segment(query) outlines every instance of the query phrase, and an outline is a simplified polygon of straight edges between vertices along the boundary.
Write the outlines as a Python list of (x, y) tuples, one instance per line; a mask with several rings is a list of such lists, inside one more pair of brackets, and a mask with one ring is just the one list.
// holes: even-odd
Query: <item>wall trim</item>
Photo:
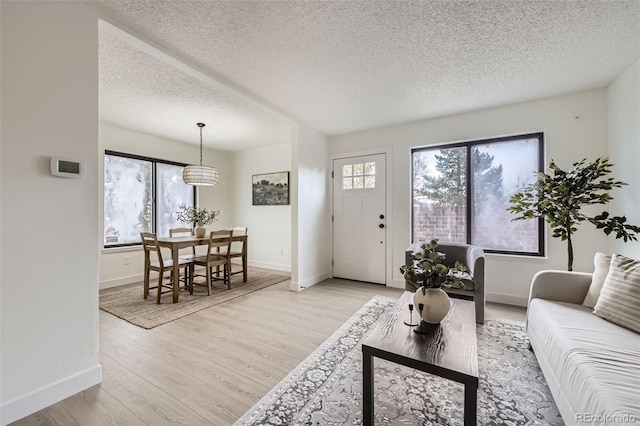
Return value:
[(118, 286), (142, 282), (144, 278), (144, 274), (137, 274), (135, 275), (127, 276), (108, 280), (100, 281), (99, 285), (99, 289), (105, 289)]
[(526, 307), (528, 306), (528, 297), (517, 296), (513, 295), (504, 294), (488, 292), (485, 292), (485, 300), (487, 301), (504, 304), (511, 305)]
[(291, 265), (257, 261), (248, 260), (248, 266), (274, 270), (286, 272), (291, 272)]
[(301, 291), (314, 285), (327, 279), (332, 278), (332, 271), (325, 271), (324, 273), (318, 274), (305, 280), (301, 282), (291, 282), (290, 287), (290, 291)]
[(6, 402), (1, 406), (0, 415), (0, 424), (5, 425), (20, 419), (69, 397), (102, 382), (102, 369), (100, 364), (58, 381), (22, 396)]

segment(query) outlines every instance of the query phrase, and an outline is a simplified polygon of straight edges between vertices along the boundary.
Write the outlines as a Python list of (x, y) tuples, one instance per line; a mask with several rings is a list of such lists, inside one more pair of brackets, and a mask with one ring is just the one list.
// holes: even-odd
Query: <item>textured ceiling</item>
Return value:
[[(606, 86), (640, 57), (640, 1), (319, 1), (160, 1), (116, 0), (90, 3), (106, 14), (108, 19), (121, 23), (199, 68), (268, 103), (299, 118), (323, 133), (332, 135)], [(186, 97), (167, 89), (148, 99), (150, 109), (153, 102), (170, 103), (170, 96), (179, 96), (181, 108), (188, 109), (195, 90)], [(129, 68), (131, 59), (116, 52), (111, 59), (114, 72)], [(224, 116), (229, 106), (210, 106)], [(156, 73), (160, 85), (164, 76)], [(118, 91), (115, 80), (111, 90)]]
[(99, 33), (100, 119), (105, 122), (136, 130), (190, 143), (199, 143), (199, 129), (195, 122), (203, 122), (207, 125), (203, 130), (203, 144), (209, 147), (227, 151), (248, 149), (260, 146), (291, 142), (291, 127), (287, 121), (247, 101), (205, 81), (201, 81), (146, 53), (103, 30)]

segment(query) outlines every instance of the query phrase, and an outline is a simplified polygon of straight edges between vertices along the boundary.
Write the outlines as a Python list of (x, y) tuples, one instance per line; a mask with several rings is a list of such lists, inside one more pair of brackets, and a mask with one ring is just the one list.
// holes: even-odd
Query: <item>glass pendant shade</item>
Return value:
[(206, 125), (202, 123), (196, 123), (200, 129), (200, 165), (192, 165), (186, 166), (183, 170), (183, 179), (186, 184), (197, 186), (212, 186), (217, 184), (219, 179), (218, 171), (216, 168), (202, 165), (202, 128)]

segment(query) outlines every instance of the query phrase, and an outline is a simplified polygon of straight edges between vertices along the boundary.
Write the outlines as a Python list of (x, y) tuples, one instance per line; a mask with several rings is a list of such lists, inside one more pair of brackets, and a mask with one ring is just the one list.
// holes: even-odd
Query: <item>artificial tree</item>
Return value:
[(571, 271), (574, 257), (571, 237), (577, 231), (577, 227), (581, 222), (588, 221), (598, 229), (602, 229), (606, 235), (614, 234), (617, 239), (621, 238), (626, 242), (630, 240), (638, 241), (635, 233), (640, 233), (640, 227), (628, 224), (625, 216), (612, 216), (606, 211), (592, 217), (581, 211), (584, 206), (607, 203), (613, 199), (609, 191), (627, 184), (611, 177), (605, 178), (611, 171), (612, 165), (607, 158), (599, 158), (588, 164), (586, 159), (573, 163), (571, 169), (565, 171), (559, 168), (552, 160), (548, 167), (549, 173), (537, 172), (537, 182), (527, 186), (510, 198), (508, 210), (518, 215), (512, 220), (523, 220), (543, 217), (552, 228), (553, 232), (552, 236), (567, 242), (568, 254), (568, 270)]

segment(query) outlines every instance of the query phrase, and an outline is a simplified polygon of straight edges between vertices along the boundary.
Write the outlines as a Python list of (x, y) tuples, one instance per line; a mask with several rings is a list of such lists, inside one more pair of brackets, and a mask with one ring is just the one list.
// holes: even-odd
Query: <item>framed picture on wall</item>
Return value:
[(286, 205), (290, 204), (289, 197), (289, 171), (284, 172), (279, 172), (264, 174), (252, 175), (252, 205)]

